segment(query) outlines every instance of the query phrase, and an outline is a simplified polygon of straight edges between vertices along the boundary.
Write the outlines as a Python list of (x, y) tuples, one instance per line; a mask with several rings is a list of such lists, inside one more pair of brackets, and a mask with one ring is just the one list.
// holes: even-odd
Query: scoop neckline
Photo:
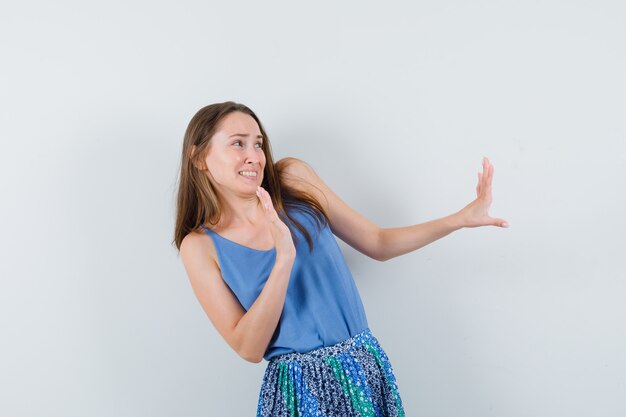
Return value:
[(276, 248), (274, 247), (270, 249), (266, 250), (254, 249), (231, 240), (224, 237), (207, 227), (207, 226), (203, 225), (202, 227), (206, 230), (217, 236), (222, 239), (235, 245), (252, 251), (258, 252), (267, 253), (275, 251)]

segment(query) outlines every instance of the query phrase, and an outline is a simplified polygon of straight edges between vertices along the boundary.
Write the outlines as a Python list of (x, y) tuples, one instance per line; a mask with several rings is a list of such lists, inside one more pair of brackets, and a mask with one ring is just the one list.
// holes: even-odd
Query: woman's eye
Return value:
[[(233, 141), (233, 145), (238, 145), (238, 146), (242, 144), (242, 141), (238, 140), (234, 142)], [(258, 142), (260, 143), (256, 143), (256, 145), (259, 145), (259, 149), (262, 148), (262, 143)]]

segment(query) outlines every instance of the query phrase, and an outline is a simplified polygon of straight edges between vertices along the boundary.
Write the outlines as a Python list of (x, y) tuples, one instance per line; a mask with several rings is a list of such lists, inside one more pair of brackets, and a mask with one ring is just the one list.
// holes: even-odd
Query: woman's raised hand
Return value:
[(461, 210), (460, 209), (459, 214), (462, 219), (463, 227), (474, 227), (490, 225), (502, 227), (508, 227), (508, 223), (503, 219), (490, 217), (488, 213), (492, 200), (492, 182), (494, 169), (493, 165), (489, 162), (488, 158), (483, 157), (483, 172), (478, 174), (478, 183), (476, 188), (477, 198)]
[(290, 230), (285, 223), (281, 220), (273, 206), (271, 198), (268, 192), (264, 188), (259, 186), (256, 193), (261, 203), (266, 216), (267, 221), (270, 223), (270, 229), (275, 243), (277, 254), (288, 256), (295, 256), (296, 252), (292, 237)]

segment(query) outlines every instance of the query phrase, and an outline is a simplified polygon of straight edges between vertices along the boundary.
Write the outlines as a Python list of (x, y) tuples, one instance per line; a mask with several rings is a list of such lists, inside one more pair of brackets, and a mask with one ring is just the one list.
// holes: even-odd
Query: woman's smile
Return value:
[(242, 176), (244, 180), (250, 181), (252, 182), (256, 182), (258, 174), (257, 175), (257, 171), (241, 171), (237, 174), (241, 176)]

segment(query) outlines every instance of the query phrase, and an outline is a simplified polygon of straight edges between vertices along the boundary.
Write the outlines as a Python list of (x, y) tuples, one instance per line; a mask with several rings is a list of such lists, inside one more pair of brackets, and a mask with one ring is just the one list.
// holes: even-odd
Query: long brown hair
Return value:
[[(173, 242), (178, 250), (184, 237), (204, 224), (216, 225), (223, 212), (216, 192), (204, 171), (196, 168), (204, 159), (212, 137), (216, 132), (220, 121), (231, 112), (239, 111), (249, 115), (255, 119), (263, 136), (262, 147), (266, 160), (263, 178), (261, 186), (267, 191), (278, 214), (286, 216), (292, 224), (302, 232), (308, 242), (309, 250), (313, 250), (313, 242), (307, 230), (287, 213), (286, 207), (299, 207), (313, 216), (318, 226), (328, 223), (328, 215), (316, 198), (309, 194), (281, 183), (282, 166), (273, 162), (269, 138), (256, 114), (245, 105), (231, 101), (211, 104), (202, 108), (193, 116), (185, 132), (182, 151), (176, 213), (176, 222)], [(297, 242), (297, 238), (290, 226), (293, 241)], [(192, 146), (196, 146), (192, 156)]]

